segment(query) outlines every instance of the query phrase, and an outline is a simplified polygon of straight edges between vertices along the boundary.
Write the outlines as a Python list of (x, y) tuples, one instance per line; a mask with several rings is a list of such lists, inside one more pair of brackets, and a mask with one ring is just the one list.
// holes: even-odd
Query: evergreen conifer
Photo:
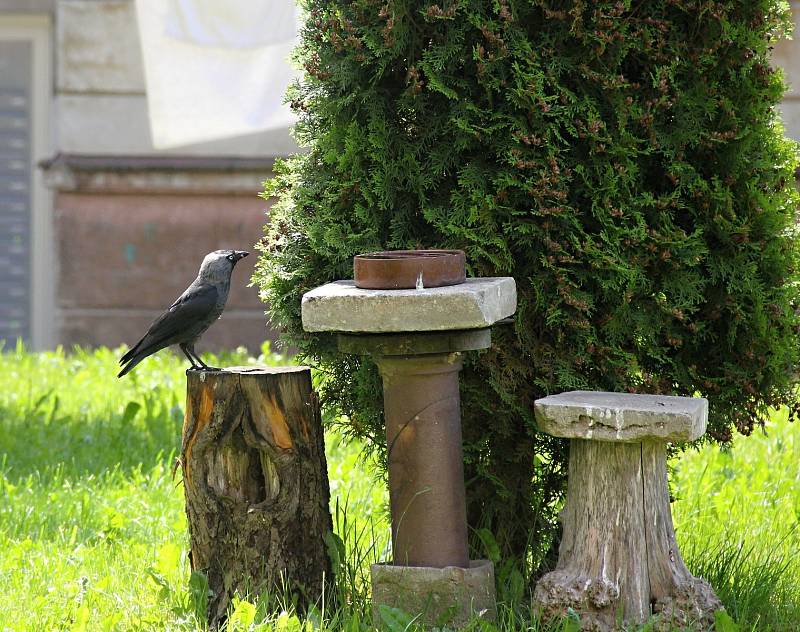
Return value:
[(352, 257), (357, 253), (394, 248), (458, 248), (466, 251), (471, 276), (514, 276), (520, 301), (513, 326), (496, 327), (492, 349), (469, 359), (461, 386), (470, 526), (490, 528), (507, 556), (529, 553), (535, 565), (547, 550), (565, 480), (566, 445), (536, 432), (531, 404), (545, 394), (581, 388), (706, 396), (710, 403), (709, 436), (724, 443), (762, 423), (770, 406), (795, 406), (794, 382), (798, 356), (796, 146), (784, 137), (776, 108), (785, 89), (781, 73), (770, 66), (769, 49), (791, 22), (786, 3), (770, 0), (597, 0), (305, 0), (307, 15), (297, 56), (305, 72), (289, 98), (300, 119), (295, 133), (308, 152), (279, 163), (264, 195), (276, 197), (256, 276), (275, 323), (323, 375), (323, 400), (349, 431), (379, 450), (383, 443), (381, 388), (374, 366), (363, 358), (338, 354), (332, 336), (305, 334), (300, 323), (301, 294), (323, 283), (352, 276)]

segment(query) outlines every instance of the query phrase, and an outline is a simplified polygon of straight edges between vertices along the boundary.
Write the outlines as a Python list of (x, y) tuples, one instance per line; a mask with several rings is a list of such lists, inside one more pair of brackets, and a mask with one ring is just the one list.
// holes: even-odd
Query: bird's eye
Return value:
[(235, 255), (231, 254), (227, 256), (227, 259), (230, 261), (234, 261), (234, 256)]

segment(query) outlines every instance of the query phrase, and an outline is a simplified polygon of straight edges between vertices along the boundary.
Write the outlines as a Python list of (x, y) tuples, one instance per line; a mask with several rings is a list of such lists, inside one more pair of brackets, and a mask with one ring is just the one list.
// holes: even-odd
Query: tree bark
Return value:
[(319, 405), (311, 384), (310, 369), (303, 367), (268, 368), (262, 367), (238, 367), (212, 372), (187, 371), (187, 399), (181, 458), (190, 540), (191, 570), (206, 573), (211, 593), (207, 618), (212, 630), (221, 624), (232, 596), (287, 589), (294, 593), (300, 609), (322, 598), (324, 583), (331, 580), (331, 569), (324, 538), (333, 529), (329, 508), (329, 488)]
[(668, 496), (665, 446), (663, 442), (621, 443), (572, 439), (570, 446), (568, 496), (562, 515), (563, 531), (557, 568), (540, 579), (534, 593), (534, 604), (546, 618), (556, 618), (570, 608), (581, 614), (581, 629), (602, 632), (621, 629), (625, 624), (642, 624), (655, 613), (654, 630), (696, 627), (704, 629), (714, 624), (714, 612), (723, 607), (705, 580), (693, 577), (684, 564), (677, 547)]
[(709, 626), (713, 623), (714, 612), (723, 608), (722, 603), (706, 581), (691, 574), (682, 559), (676, 540), (670, 505), (666, 460), (666, 451), (662, 443), (646, 442), (642, 444), (642, 464), (643, 480), (649, 483), (644, 487), (644, 504), (645, 514), (650, 521), (646, 531), (647, 537), (648, 569), (652, 610), (664, 625), (677, 626), (695, 622)]

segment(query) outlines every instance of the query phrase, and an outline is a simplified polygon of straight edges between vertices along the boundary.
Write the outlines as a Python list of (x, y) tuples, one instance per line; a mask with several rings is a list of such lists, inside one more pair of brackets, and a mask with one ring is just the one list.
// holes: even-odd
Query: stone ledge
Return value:
[(695, 440), (704, 434), (707, 422), (708, 402), (703, 398), (683, 397), (587, 391), (572, 391), (539, 399), (534, 402), (535, 414), (539, 430), (556, 437), (586, 439), (616, 442), (640, 442), (647, 439), (678, 443)]
[(356, 288), (352, 280), (338, 281), (319, 287), (305, 294), (302, 300), (302, 318), (304, 330), (311, 332), (330, 331), (376, 333), (481, 329), (513, 314), (516, 308), (516, 287), (513, 277), (467, 279), (463, 284), (436, 288), (392, 290), (369, 290)]
[(275, 159), (220, 156), (156, 155), (121, 156), (111, 155), (81, 155), (60, 153), (38, 164), (43, 171), (45, 182), (51, 189), (67, 192), (114, 193), (155, 193), (252, 195), (261, 190), (264, 181), (272, 172)]

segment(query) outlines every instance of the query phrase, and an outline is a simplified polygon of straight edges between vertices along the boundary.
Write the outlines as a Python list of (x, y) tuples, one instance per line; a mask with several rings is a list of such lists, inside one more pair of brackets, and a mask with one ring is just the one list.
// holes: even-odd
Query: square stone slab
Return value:
[(514, 279), (509, 277), (467, 279), (463, 284), (436, 288), (388, 290), (372, 290), (356, 288), (353, 280), (336, 281), (317, 288), (305, 294), (302, 299), (302, 322), (305, 330), (311, 332), (323, 331), (377, 333), (460, 330), (485, 328), (502, 319), (512, 315), (516, 309), (516, 287)]
[(681, 443), (695, 440), (705, 433), (709, 404), (705, 398), (683, 397), (588, 391), (571, 391), (539, 399), (534, 402), (535, 414), (539, 430), (553, 436), (617, 442), (639, 442), (645, 440), (660, 440), (666, 442)]

